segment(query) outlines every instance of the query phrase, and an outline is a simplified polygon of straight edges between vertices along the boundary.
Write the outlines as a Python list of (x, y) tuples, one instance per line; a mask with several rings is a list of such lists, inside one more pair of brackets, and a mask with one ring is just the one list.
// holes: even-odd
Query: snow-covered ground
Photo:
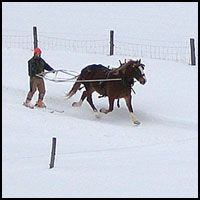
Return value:
[[(120, 101), (120, 109), (115, 105), (115, 110), (107, 115), (102, 114), (100, 119), (96, 119), (87, 102), (83, 103), (82, 107), (76, 109), (70, 105), (80, 98), (82, 91), (78, 92), (70, 100), (65, 100), (64, 94), (70, 90), (74, 83), (57, 83), (45, 80), (46, 90), (45, 103), (50, 107), (64, 110), (64, 113), (51, 113), (37, 109), (31, 110), (22, 106), (29, 89), (29, 78), (27, 74), (27, 62), (33, 55), (32, 50), (10, 49), (2, 47), (2, 118), (2, 190), (4, 198), (13, 197), (43, 198), (48, 197), (135, 197), (198, 197), (198, 67), (180, 63), (142, 58), (144, 64), (147, 81), (145, 86), (135, 83), (132, 103), (136, 116), (142, 123), (138, 126), (134, 126), (130, 119), (124, 100)], [(113, 29), (124, 35), (124, 25), (129, 23), (134, 26), (136, 22), (139, 27), (131, 36), (149, 39), (183, 39), (197, 36), (197, 3), (107, 3), (103, 2), (99, 3), (13, 3), (3, 3), (3, 31), (11, 29), (29, 30), (34, 25), (38, 25), (41, 31), (60, 32), (70, 29), (72, 33), (85, 34), (100, 30), (99, 35)], [(79, 54), (74, 52), (52, 51), (43, 51), (42, 56), (53, 68), (71, 70), (79, 72), (86, 65), (95, 63), (113, 67), (119, 66), (119, 61), (130, 57)], [(55, 165), (54, 169), (49, 169), (52, 137), (57, 137), (57, 144)], [(98, 109), (108, 106), (107, 98), (98, 99), (98, 93), (93, 94), (94, 103)], [(142, 26), (150, 26), (149, 22), (157, 31), (146, 29)], [(32, 103), (36, 103), (38, 92), (33, 98)], [(164, 30), (174, 27), (171, 34)], [(159, 20), (166, 23), (159, 24)], [(192, 9), (193, 13), (189, 14)]]

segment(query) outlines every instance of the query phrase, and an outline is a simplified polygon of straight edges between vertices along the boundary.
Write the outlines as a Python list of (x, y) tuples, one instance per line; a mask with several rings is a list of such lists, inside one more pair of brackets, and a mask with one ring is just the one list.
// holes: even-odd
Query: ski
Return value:
[(52, 108), (46, 107), (44, 108), (49, 111), (51, 113), (57, 112), (58, 113), (64, 113), (64, 110), (60, 110)]
[(48, 107), (38, 107), (36, 104), (35, 106), (31, 105), (32, 106), (24, 106), (30, 109), (34, 109), (35, 108), (40, 109), (44, 111), (47, 111), (51, 113), (57, 112), (58, 113), (64, 113), (64, 110), (61, 110)]
[(54, 113), (55, 112), (60, 113), (64, 113), (64, 110), (60, 110), (48, 107), (43, 107), (43, 108), (36, 106), (33, 107), (39, 109), (40, 109), (44, 111), (46, 111), (50, 113)]

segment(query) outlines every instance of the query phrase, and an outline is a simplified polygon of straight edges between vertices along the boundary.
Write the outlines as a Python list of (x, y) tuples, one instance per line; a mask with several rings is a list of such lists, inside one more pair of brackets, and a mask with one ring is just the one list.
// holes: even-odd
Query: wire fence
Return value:
[(28, 35), (2, 35), (2, 47), (8, 48), (12, 48), (27, 49), (33, 49), (32, 36)]
[[(141, 58), (146, 58), (166, 60), (173, 61), (181, 62), (189, 64), (191, 59), (190, 58), (190, 49), (189, 44), (185, 43), (173, 43), (169, 45), (164, 45), (158, 41), (154, 41), (150, 43), (148, 40), (142, 42), (136, 43), (128, 41), (123, 41), (116, 38), (114, 42), (114, 55), (127, 56)], [(39, 35), (38, 39), (39, 47), (46, 50), (51, 50), (73, 52), (77, 52), (81, 53), (92, 54), (109, 55), (109, 43), (108, 39), (96, 39), (91, 40), (85, 39), (77, 40), (79, 39), (69, 39), (50, 36), (49, 37), (47, 32), (47, 35), (43, 34)], [(16, 48), (33, 50), (33, 40), (32, 33), (20, 34), (16, 31), (15, 34), (2, 34), (2, 47), (9, 48)], [(197, 52), (198, 54), (198, 46), (196, 49), (196, 56), (198, 57)], [(138, 39), (134, 39), (135, 42)]]
[(49, 37), (44, 35), (40, 35), (39, 38), (39, 45), (42, 49), (49, 50), (59, 50), (75, 52), (93, 54), (99, 54), (106, 55), (108, 51), (108, 45), (106, 40), (78, 40), (72, 39), (74, 40), (68, 39), (64, 39), (53, 37)]
[(181, 62), (185, 63), (189, 63), (190, 59), (190, 55), (189, 46), (165, 46), (159, 45), (161, 46), (149, 44), (141, 44), (131, 43), (127, 42), (115, 41), (115, 54), (118, 55), (130, 56), (137, 57), (166, 60), (173, 61)]

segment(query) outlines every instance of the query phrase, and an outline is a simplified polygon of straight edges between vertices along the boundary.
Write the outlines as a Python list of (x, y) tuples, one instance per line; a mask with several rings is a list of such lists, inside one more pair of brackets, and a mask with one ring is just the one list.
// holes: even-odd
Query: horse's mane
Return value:
[(136, 61), (130, 59), (127, 63), (122, 64), (122, 65), (112, 71), (113, 73), (113, 74), (117, 75), (120, 71), (124, 73), (126, 69), (129, 65), (133, 65)]

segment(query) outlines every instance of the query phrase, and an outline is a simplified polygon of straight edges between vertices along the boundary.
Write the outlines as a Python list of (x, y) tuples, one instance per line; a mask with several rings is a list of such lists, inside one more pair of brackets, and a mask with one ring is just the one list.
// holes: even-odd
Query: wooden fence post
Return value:
[(191, 65), (196, 65), (195, 51), (194, 39), (192, 38), (190, 38), (190, 42), (191, 56)]
[(50, 169), (54, 167), (55, 156), (56, 152), (56, 138), (53, 137), (52, 140), (52, 145), (51, 158), (49, 166)]
[(34, 26), (33, 29), (33, 38), (34, 42), (33, 40), (34, 45), (34, 49), (38, 47), (37, 33), (37, 27)]
[(110, 56), (113, 55), (114, 55), (114, 32), (112, 29), (110, 32)]

